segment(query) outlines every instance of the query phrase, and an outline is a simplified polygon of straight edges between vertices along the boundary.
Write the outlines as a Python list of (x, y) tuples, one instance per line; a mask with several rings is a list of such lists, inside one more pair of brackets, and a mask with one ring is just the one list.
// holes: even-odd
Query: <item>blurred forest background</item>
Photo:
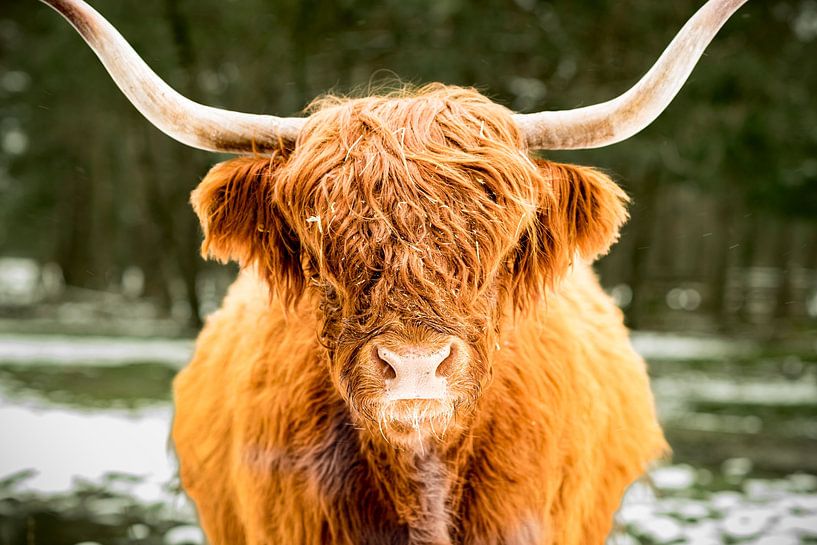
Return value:
[[(774, 337), (817, 329), (817, 50), (817, 0), (766, 0), (749, 2), (720, 32), (674, 103), (651, 127), (625, 143), (600, 150), (547, 154), (554, 159), (598, 166), (611, 172), (633, 198), (632, 217), (620, 242), (598, 266), (603, 280), (636, 328), (747, 332)], [(50, 330), (66, 323), (79, 332), (139, 331), (140, 319), (162, 324), (164, 334), (190, 334), (216, 305), (234, 270), (205, 262), (199, 257), (200, 229), (187, 201), (189, 193), (218, 156), (184, 147), (157, 131), (128, 104), (89, 49), (59, 15), (32, 0), (5, 0), (0, 8), (0, 315), (4, 329)], [(491, 0), (333, 0), (197, 0), (94, 1), (94, 6), (115, 24), (153, 68), (179, 91), (200, 102), (242, 111), (295, 116), (320, 93), (365, 93), (385, 82), (444, 82), (475, 87), (516, 111), (570, 108), (606, 100), (626, 90), (651, 64), (701, 1), (595, 0), (591, 1)]]

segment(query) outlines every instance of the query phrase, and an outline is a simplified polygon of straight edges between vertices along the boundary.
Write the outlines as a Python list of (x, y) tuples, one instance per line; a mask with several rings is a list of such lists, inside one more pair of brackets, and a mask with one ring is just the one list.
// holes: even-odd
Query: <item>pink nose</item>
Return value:
[(381, 346), (376, 349), (378, 358), (387, 365), (386, 374), (386, 392), (388, 400), (431, 399), (442, 399), (446, 392), (446, 378), (439, 373), (441, 364), (452, 355), (452, 346), (450, 342), (441, 348), (426, 350), (421, 347), (409, 347), (399, 352), (391, 350)]

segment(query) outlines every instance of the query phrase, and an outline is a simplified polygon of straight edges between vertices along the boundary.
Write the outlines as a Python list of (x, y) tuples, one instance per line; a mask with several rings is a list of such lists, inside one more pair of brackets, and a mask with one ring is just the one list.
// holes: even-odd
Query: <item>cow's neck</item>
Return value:
[(452, 485), (457, 480), (455, 459), (458, 449), (445, 448), (439, 445), (425, 445), (423, 449), (396, 448), (380, 440), (366, 441), (366, 448), (372, 470), (385, 495), (385, 500), (393, 503), (398, 516), (409, 528), (411, 545), (439, 545), (450, 544)]

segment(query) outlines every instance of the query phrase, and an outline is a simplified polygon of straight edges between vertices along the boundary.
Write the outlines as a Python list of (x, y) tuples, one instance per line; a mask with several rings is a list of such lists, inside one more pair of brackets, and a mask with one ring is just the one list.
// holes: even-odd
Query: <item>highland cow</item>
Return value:
[(610, 102), (569, 111), (516, 115), (473, 90), (437, 84), (385, 96), (350, 99), (328, 97), (315, 101), (307, 118), (281, 118), (223, 111), (193, 103), (163, 84), (105, 19), (79, 0), (46, 0), (70, 20), (97, 53), (119, 86), (146, 117), (175, 139), (203, 149), (253, 154), (216, 165), (193, 193), (192, 202), (204, 229), (203, 253), (223, 261), (236, 260), (243, 269), (219, 311), (210, 316), (198, 340), (194, 358), (174, 382), (176, 413), (173, 430), (183, 486), (195, 503), (208, 540), (214, 544), (528, 544), (583, 545), (604, 543), (625, 488), (666, 450), (642, 359), (632, 350), (620, 311), (602, 291), (589, 263), (609, 249), (626, 217), (626, 195), (608, 176), (597, 170), (535, 158), (531, 150), (596, 147), (624, 140), (650, 123), (673, 98), (716, 31), (745, 0), (711, 0), (685, 26), (658, 62), (631, 91)]

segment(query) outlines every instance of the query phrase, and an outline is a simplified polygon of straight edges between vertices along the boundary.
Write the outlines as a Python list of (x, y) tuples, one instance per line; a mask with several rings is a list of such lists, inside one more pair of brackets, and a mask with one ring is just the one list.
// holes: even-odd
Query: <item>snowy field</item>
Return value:
[[(0, 544), (163, 544), (204, 543), (191, 508), (177, 488), (175, 465), (167, 443), (171, 414), (168, 381), (192, 351), (192, 342), (56, 337), (0, 337)], [(817, 400), (817, 384), (812, 366), (805, 365), (786, 376), (775, 376), (769, 360), (738, 376), (721, 367), (706, 369), (700, 361), (746, 357), (752, 346), (647, 334), (635, 338), (635, 345), (649, 360), (670, 361), (669, 371), (654, 378), (656, 394), (671, 441), (676, 426), (679, 438), (699, 432), (709, 439), (741, 432), (740, 437), (759, 447), (718, 461), (718, 449), (702, 464), (675, 463), (654, 469), (649, 478), (631, 488), (618, 516), (619, 531), (609, 542), (616, 545), (646, 544), (710, 545), (719, 544), (774, 545), (817, 544), (817, 477), (800, 468), (817, 455), (817, 433), (813, 416)], [(770, 439), (786, 456), (754, 457)], [(755, 414), (731, 414), (732, 409), (749, 405)], [(688, 364), (678, 364), (679, 354), (692, 354)], [(695, 452), (695, 438), (686, 449)]]

